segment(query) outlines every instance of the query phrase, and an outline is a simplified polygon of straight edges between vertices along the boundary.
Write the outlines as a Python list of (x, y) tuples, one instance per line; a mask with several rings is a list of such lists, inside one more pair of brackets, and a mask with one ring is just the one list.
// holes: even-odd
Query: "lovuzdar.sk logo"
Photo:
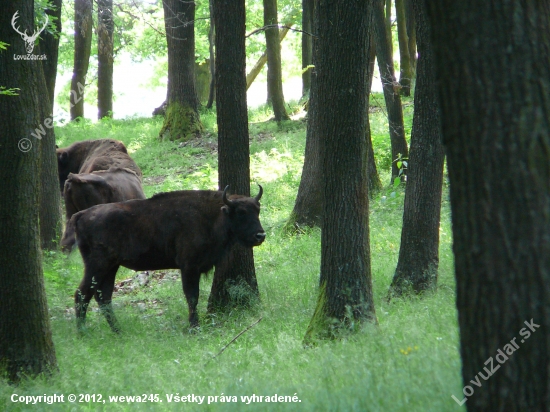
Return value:
[(47, 25), (49, 21), (48, 15), (45, 14), (46, 19), (41, 29), (33, 32), (32, 36), (28, 36), (26, 28), (22, 33), (16, 25), (16, 20), (18, 19), (19, 15), (18, 16), (19, 11), (16, 11), (13, 16), (11, 21), (13, 29), (19, 34), (24, 41), (27, 55), (14, 55), (14, 60), (46, 60), (48, 56), (44, 55), (36, 55), (32, 54), (35, 46), (35, 43), (39, 35), (43, 32)]

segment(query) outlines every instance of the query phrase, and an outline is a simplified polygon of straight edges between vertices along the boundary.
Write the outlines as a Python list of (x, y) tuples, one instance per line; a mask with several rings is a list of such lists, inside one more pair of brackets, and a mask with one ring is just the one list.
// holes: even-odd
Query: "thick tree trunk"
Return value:
[(302, 33), (302, 71), (303, 69), (302, 78), (302, 97), (308, 96), (311, 88), (311, 69), (305, 69), (312, 65), (313, 59), (313, 40), (311, 34), (312, 34), (313, 24), (314, 0), (302, 0), (302, 29), (305, 33)]
[(168, 82), (167, 107), (163, 126), (159, 134), (161, 140), (169, 139), (173, 141), (188, 140), (201, 134), (203, 129), (198, 111), (199, 101), (195, 86), (195, 36), (194, 31), (195, 3), (176, 0), (163, 0), (166, 34), (168, 49)]
[[(367, 114), (368, 79), (367, 74), (370, 38), (369, 34), (370, 10), (367, 2), (356, 0), (343, 3), (320, 0), (319, 5), (319, 52), (316, 66), (318, 86), (318, 130), (320, 134), (320, 153), (323, 176), (322, 192), (324, 197), (321, 248), (321, 271), (318, 303), (305, 336), (305, 342), (310, 343), (318, 338), (337, 337), (341, 331), (357, 329), (365, 321), (376, 322), (371, 278), (368, 216), (368, 189), (366, 168), (367, 148), (365, 138), (365, 118)], [(333, 20), (337, 10), (339, 19)]]
[[(246, 195), (250, 194), (249, 138), (246, 93), (245, 59), (245, 0), (214, 0), (214, 22), (216, 29), (215, 39), (216, 53), (216, 102), (218, 126), (218, 157), (219, 185), (221, 189), (230, 184), (231, 192)], [(259, 299), (259, 292), (255, 272), (252, 248), (246, 248), (237, 244), (231, 252), (227, 260), (216, 266), (208, 307), (209, 312), (228, 309), (235, 306), (241, 306), (253, 303)]]
[(50, 325), (43, 279), (38, 221), (39, 181), (41, 176), (39, 163), (41, 140), (31, 137), (31, 133), (43, 120), (41, 106), (44, 102), (46, 89), (41, 61), (14, 60), (13, 55), (27, 55), (24, 43), (11, 26), (10, 20), (15, 13), (19, 12), (18, 26), (31, 31), (34, 27), (33, 1), (11, 1), (0, 15), (0, 38), (9, 45), (9, 52), (0, 53), (0, 84), (20, 88), (19, 96), (3, 96), (0, 100), (0, 116), (2, 123), (0, 130), (0, 225), (0, 342), (0, 376), (7, 377), (10, 381), (17, 382), (26, 376), (31, 377), (57, 370), (57, 364)]
[[(265, 29), (267, 59), (268, 71), (267, 76), (268, 96), (269, 102), (273, 108), (275, 121), (289, 120), (290, 119), (286, 111), (282, 85), (281, 50), (280, 51), (279, 30), (277, 27)], [(264, 26), (278, 24), (277, 9), (277, 0), (263, 0), (264, 10)]]
[(405, 96), (410, 96), (411, 90), (411, 85), (413, 74), (412, 65), (410, 59), (409, 44), (406, 13), (405, 2), (408, 0), (396, 0), (395, 3), (397, 20), (398, 36), (400, 59), (400, 77), (399, 82), (401, 87), (400, 89), (400, 93)]
[(417, 293), (435, 289), (437, 284), (440, 216), (443, 175), (444, 153), (441, 138), (441, 121), (436, 86), (433, 80), (435, 75), (429, 28), (423, 0), (414, 0), (415, 4), (420, 57), (418, 68), (417, 84), (414, 99), (414, 113), (405, 197), (403, 221), (399, 257), (396, 270), (391, 284), (388, 297), (399, 296), (412, 292)]
[(214, 7), (213, 0), (209, 0), (210, 25), (208, 34), (209, 50), (209, 63), (210, 75), (211, 77), (208, 101), (206, 106), (207, 110), (212, 108), (215, 100), (215, 53), (214, 48), (215, 36), (214, 13), (213, 7)]
[(97, 30), (98, 50), (98, 120), (107, 117), (112, 117), (113, 107), (113, 33), (114, 25), (112, 13), (113, 4), (112, 0), (97, 0), (98, 10), (98, 26)]
[(72, 121), (84, 117), (84, 87), (86, 84), (86, 77), (88, 69), (91, 50), (92, 26), (92, 0), (75, 0), (74, 9), (75, 7), (74, 33), (75, 45), (73, 74), (71, 83), (70, 102), (70, 117)]
[(392, 174), (391, 183), (399, 176), (399, 169), (395, 161), (400, 155), (403, 159), (408, 157), (408, 148), (405, 136), (402, 106), (399, 91), (400, 87), (395, 78), (394, 72), (393, 59), (389, 45), (392, 39), (386, 36), (384, 22), (383, 5), (382, 0), (370, 0), (373, 11), (373, 34), (375, 39), (377, 59), (382, 80), (384, 94), (387, 110), (390, 137), (392, 152)]
[[(323, 198), (321, 192), (321, 167), (320, 162), (317, 99), (318, 92), (317, 89), (317, 71), (315, 68), (311, 70), (311, 86), (310, 90), (307, 120), (306, 142), (304, 158), (304, 163), (299, 187), (293, 210), (285, 226), (285, 231), (289, 232), (300, 231), (302, 227), (307, 226), (312, 227), (321, 225), (322, 208)], [(312, 50), (313, 50), (312, 57), (313, 65), (317, 65), (318, 43), (318, 39), (313, 39)], [(314, 23), (314, 31), (318, 32), (318, 8), (315, 6)]]
[[(550, 287), (550, 102), (550, 25), (550, 10), (548, 2), (529, 0), (519, 2), (510, 0), (474, 2), (470, 1), (439, 0), (426, 2), (431, 25), (438, 88), (442, 114), (442, 130), (446, 151), (450, 183), (458, 315), (464, 390), (452, 395), (470, 411), (550, 411)], [(471, 383), (477, 380), (483, 384), (478, 387)]]

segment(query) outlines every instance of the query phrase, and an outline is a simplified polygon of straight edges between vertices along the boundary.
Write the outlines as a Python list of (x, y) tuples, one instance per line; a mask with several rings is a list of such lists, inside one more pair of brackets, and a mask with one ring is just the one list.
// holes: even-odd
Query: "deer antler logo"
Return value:
[(27, 29), (23, 34), (16, 26), (16, 20), (19, 16), (17, 10), (13, 16), (11, 23), (14, 29), (17, 33), (21, 35), (22, 39), (25, 41), (27, 53), (30, 54), (32, 53), (35, 45), (35, 42), (40, 33), (44, 30), (48, 23), (49, 19), (46, 13), (46, 20), (42, 28), (38, 32), (34, 32), (32, 36), (27, 35)]

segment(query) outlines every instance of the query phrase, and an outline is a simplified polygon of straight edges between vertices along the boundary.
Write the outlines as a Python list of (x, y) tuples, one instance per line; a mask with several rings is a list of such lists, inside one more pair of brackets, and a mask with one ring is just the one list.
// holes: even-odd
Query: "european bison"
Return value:
[(190, 327), (199, 326), (196, 308), (198, 302), (200, 275), (209, 271), (228, 253), (234, 243), (238, 242), (247, 247), (259, 246), (264, 240), (266, 235), (259, 220), (260, 201), (263, 191), (261, 185), (258, 195), (254, 198), (237, 195), (227, 196), (228, 186), (222, 191), (178, 191), (158, 194), (149, 199), (98, 205), (75, 214), (72, 218), (76, 228), (77, 241), (85, 266), (84, 276), (75, 294), (75, 308), (78, 331), (84, 327), (87, 308), (90, 300), (94, 296), (113, 331), (119, 332), (118, 324), (112, 310), (111, 301), (117, 271), (120, 265), (135, 270), (181, 269), (182, 288), (188, 304)]
[(132, 170), (141, 178), (142, 172), (131, 157), (128, 155), (127, 150), (123, 143), (119, 141), (111, 139), (98, 139), (96, 140), (87, 140), (74, 143), (66, 148), (57, 149), (56, 151), (58, 162), (58, 169), (60, 189), (63, 193), (65, 182), (69, 174), (86, 173), (90, 173), (94, 171), (106, 170), (112, 167), (128, 168)]
[(61, 241), (62, 250), (69, 251), (72, 249), (75, 243), (74, 228), (70, 220), (73, 214), (99, 204), (119, 202), (134, 199), (144, 199), (146, 198), (141, 185), (141, 180), (135, 172), (126, 168), (111, 167), (108, 170), (96, 171), (89, 173), (74, 174), (70, 173), (65, 183), (63, 194), (65, 202), (67, 223), (64, 235)]

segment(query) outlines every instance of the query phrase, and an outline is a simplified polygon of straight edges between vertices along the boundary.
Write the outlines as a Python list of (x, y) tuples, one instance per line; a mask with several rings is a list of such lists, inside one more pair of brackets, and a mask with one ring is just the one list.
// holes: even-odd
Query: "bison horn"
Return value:
[(232, 206), (233, 204), (233, 202), (227, 198), (227, 192), (229, 188), (229, 185), (227, 185), (224, 190), (223, 192), (222, 199), (225, 205), (226, 204), (228, 206)]
[(254, 199), (259, 202), (261, 198), (263, 193), (263, 189), (261, 185), (258, 184), (260, 190), (258, 194)]

